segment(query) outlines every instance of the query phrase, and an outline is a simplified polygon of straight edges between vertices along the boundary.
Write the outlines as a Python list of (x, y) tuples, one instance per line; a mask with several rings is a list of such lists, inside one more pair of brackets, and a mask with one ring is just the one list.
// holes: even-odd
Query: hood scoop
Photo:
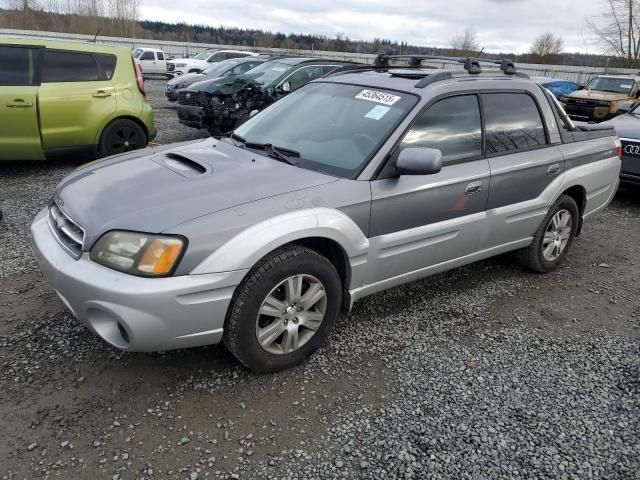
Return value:
[(169, 152), (169, 153), (154, 157), (153, 161), (162, 165), (180, 175), (187, 177), (195, 177), (211, 173), (212, 169), (209, 165), (198, 162), (197, 160), (182, 153)]

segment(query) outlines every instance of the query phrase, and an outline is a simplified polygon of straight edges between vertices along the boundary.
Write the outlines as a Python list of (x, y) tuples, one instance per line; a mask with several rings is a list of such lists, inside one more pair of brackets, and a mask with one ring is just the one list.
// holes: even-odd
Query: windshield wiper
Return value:
[(275, 146), (270, 143), (264, 143), (264, 144), (249, 142), (245, 142), (245, 146), (248, 148), (261, 149), (266, 152), (268, 156), (275, 159), (289, 164), (295, 166), (297, 166), (299, 162), (291, 157), (297, 157), (298, 159), (301, 155), (300, 152), (282, 147)]
[(247, 148), (264, 150), (268, 156), (277, 160), (282, 161), (291, 165), (296, 166), (300, 163), (292, 158), (298, 158), (301, 156), (300, 152), (287, 148), (276, 146), (270, 143), (263, 143), (249, 142), (243, 137), (233, 132), (228, 137), (224, 137), (239, 143), (244, 147)]

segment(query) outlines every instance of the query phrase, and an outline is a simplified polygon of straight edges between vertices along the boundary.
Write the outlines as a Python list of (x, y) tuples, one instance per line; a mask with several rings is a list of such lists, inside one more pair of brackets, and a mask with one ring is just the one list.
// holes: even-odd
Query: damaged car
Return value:
[(215, 79), (230, 76), (236, 76), (245, 73), (273, 57), (265, 56), (260, 57), (249, 57), (229, 59), (213, 64), (206, 68), (200, 73), (190, 73), (175, 77), (167, 82), (165, 89), (165, 96), (167, 100), (174, 102), (178, 100), (179, 91), (197, 82)]
[(226, 77), (195, 83), (179, 92), (178, 99), (177, 112), (180, 123), (193, 128), (206, 129), (213, 135), (220, 135), (230, 131), (248, 119), (252, 113), (261, 110), (287, 94), (316, 79), (324, 76), (340, 68), (356, 64), (349, 62), (315, 58), (293, 57), (282, 57), (262, 64), (245, 74), (233, 77)]

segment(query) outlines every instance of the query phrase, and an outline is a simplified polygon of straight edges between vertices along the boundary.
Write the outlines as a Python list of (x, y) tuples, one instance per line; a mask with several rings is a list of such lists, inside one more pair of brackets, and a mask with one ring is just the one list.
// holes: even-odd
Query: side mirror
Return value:
[(628, 113), (632, 108), (634, 104), (630, 101), (628, 101), (621, 104), (618, 109), (618, 112), (622, 114)]
[(283, 92), (287, 93), (291, 91), (291, 83), (288, 81), (287, 81), (283, 83), (280, 88), (282, 92)]
[(250, 118), (254, 117), (258, 112), (259, 114), (259, 110), (255, 109), (251, 111), (250, 110), (249, 117)]
[(400, 175), (429, 175), (439, 173), (442, 168), (442, 153), (439, 149), (416, 147), (406, 147), (400, 153), (395, 164), (395, 170)]

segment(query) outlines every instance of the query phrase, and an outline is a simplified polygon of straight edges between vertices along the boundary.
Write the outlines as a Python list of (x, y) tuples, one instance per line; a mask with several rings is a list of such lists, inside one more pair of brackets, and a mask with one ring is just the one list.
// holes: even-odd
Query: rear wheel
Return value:
[(130, 151), (146, 147), (147, 143), (147, 137), (145, 131), (139, 124), (132, 120), (126, 119), (116, 119), (107, 126), (102, 133), (99, 145), (99, 152), (101, 156), (107, 156)]
[(299, 246), (288, 246), (274, 252), (256, 265), (237, 289), (228, 314), (225, 326), (224, 341), (227, 347), (241, 363), (253, 370), (271, 372), (291, 367), (303, 361), (323, 343), (340, 313), (342, 291), (340, 278), (333, 264), (315, 251)]
[(579, 210), (574, 199), (567, 195), (562, 195), (550, 209), (534, 236), (532, 244), (528, 247), (519, 251), (520, 262), (533, 271), (544, 273), (551, 271), (564, 260), (575, 238), (579, 222)]

